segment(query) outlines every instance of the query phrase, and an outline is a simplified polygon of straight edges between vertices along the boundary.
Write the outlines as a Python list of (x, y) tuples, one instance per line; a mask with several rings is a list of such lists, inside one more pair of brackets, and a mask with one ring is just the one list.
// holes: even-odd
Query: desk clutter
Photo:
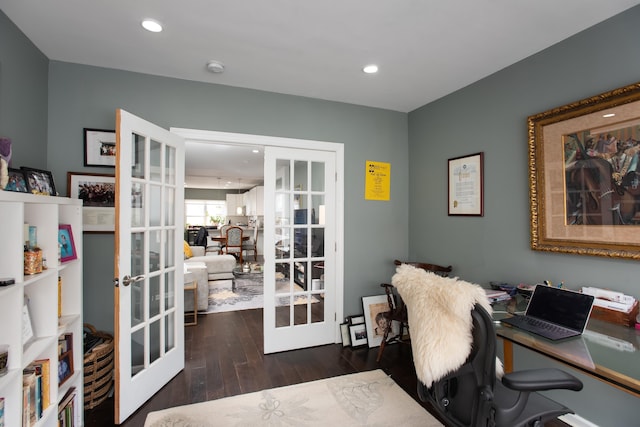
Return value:
[[(609, 322), (629, 327), (640, 329), (640, 305), (637, 299), (631, 296), (615, 291), (593, 287), (582, 287), (580, 292), (594, 297), (594, 302), (590, 317)], [(484, 289), (491, 304), (508, 300), (517, 294), (520, 294), (528, 298), (532, 295), (533, 289), (537, 286), (553, 286), (548, 280), (534, 285), (529, 285), (522, 283), (516, 286), (505, 283), (492, 281), (490, 284), (491, 289)], [(562, 281), (557, 287), (563, 287)]]

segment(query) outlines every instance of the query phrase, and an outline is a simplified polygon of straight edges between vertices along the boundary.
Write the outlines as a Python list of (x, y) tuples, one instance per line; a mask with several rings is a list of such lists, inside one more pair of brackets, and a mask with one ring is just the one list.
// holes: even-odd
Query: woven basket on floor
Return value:
[(108, 396), (113, 382), (114, 362), (114, 346), (113, 335), (105, 332), (97, 331), (91, 324), (84, 324), (84, 328), (94, 335), (103, 339), (104, 341), (96, 346), (84, 355), (84, 409), (92, 409), (104, 401)]

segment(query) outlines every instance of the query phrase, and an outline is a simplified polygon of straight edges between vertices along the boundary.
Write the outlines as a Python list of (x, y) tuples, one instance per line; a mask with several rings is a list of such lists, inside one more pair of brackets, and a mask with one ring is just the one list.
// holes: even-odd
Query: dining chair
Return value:
[(242, 264), (243, 262), (243, 258), (242, 253), (243, 249), (242, 245), (243, 241), (243, 232), (242, 228), (236, 226), (233, 226), (226, 228), (225, 233), (226, 240), (223, 249), (223, 253), (235, 255), (239, 259), (239, 263)]
[(242, 248), (246, 255), (247, 252), (253, 251), (254, 257), (254, 261), (257, 261), (257, 244), (258, 228), (258, 224), (256, 223), (253, 230), (253, 234), (252, 238), (248, 240), (243, 242)]
[[(389, 310), (390, 311), (382, 313), (387, 322), (383, 338), (377, 355), (376, 362), (380, 362), (386, 345), (391, 342), (408, 343), (411, 336), (407, 334), (409, 339), (405, 339), (404, 329), (409, 332), (408, 316), (407, 307), (399, 296), (394, 293), (394, 285), (384, 283), (380, 285), (385, 289)], [(394, 265), (408, 264), (434, 273), (446, 278), (453, 269), (450, 265), (445, 267), (440, 265), (420, 262), (413, 262), (394, 260)], [(392, 330), (392, 322), (398, 322), (400, 326), (398, 335), (389, 336)]]

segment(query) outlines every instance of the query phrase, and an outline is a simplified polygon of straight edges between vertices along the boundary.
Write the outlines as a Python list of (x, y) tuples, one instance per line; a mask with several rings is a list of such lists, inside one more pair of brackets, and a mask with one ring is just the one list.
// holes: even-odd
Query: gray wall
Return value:
[[(51, 61), (49, 78), (49, 101), (48, 166), (59, 181), (70, 171), (93, 172), (112, 172), (103, 168), (83, 168), (82, 128), (114, 128), (115, 110), (121, 108), (165, 128), (178, 127), (307, 139), (345, 143), (345, 314), (361, 313), (361, 296), (380, 294), (380, 282), (388, 280), (393, 271), (391, 260), (406, 255), (408, 238), (406, 226), (408, 200), (406, 190), (408, 183), (407, 114), (325, 101), (174, 79), (67, 63)], [(101, 328), (112, 330), (113, 235), (84, 234), (85, 278), (85, 320)], [(365, 160), (392, 162), (392, 194), (390, 202), (364, 201)]]
[[(527, 116), (639, 81), (640, 72), (639, 37), (640, 6), (624, 13), (446, 97), (409, 113), (410, 188), (409, 253), (412, 258), (453, 265), (456, 274), (467, 280), (485, 284), (492, 281), (535, 283), (546, 279), (556, 283), (562, 281), (573, 290), (584, 285), (611, 288), (640, 298), (639, 269), (637, 261), (531, 251), (530, 246)], [(485, 217), (448, 217), (447, 212), (447, 159), (481, 151), (485, 152)], [(600, 425), (638, 425), (637, 399), (594, 380), (584, 378), (586, 386), (582, 393), (555, 393), (554, 397), (565, 402), (583, 416)], [(515, 354), (516, 368), (550, 364), (546, 358), (539, 360), (526, 350)], [(592, 407), (595, 399), (599, 401), (598, 407)]]
[(7, 17), (0, 9), (0, 136), (12, 138), (12, 157), (11, 166), (17, 168), (24, 166), (47, 169), (47, 81), (49, 61), (33, 44)]

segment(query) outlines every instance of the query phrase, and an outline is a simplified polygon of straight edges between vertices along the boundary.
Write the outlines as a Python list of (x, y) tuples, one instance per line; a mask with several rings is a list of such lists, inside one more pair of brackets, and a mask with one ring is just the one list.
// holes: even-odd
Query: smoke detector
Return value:
[(225, 68), (223, 64), (217, 61), (213, 60), (207, 62), (206, 66), (207, 70), (213, 73), (220, 73), (224, 72), (224, 68)]

